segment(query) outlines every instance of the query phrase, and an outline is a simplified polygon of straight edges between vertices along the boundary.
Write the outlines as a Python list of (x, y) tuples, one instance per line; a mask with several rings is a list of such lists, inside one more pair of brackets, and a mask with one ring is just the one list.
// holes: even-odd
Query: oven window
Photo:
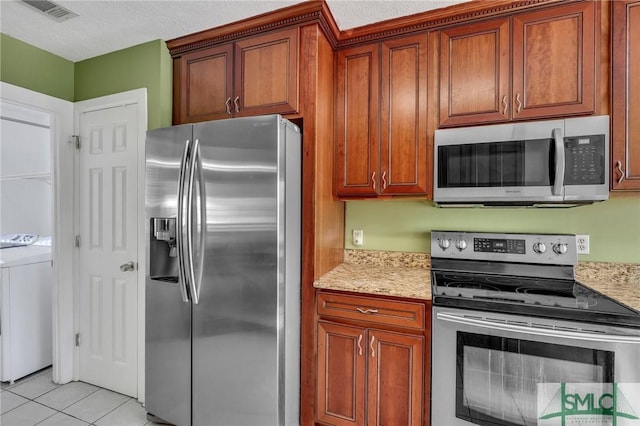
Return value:
[(438, 147), (438, 188), (493, 187), (520, 186), (550, 186), (555, 178), (555, 167), (552, 152), (553, 141), (549, 139), (511, 141), (471, 144), (449, 145)]
[(457, 417), (478, 425), (531, 426), (537, 425), (537, 383), (580, 383), (584, 382), (605, 383), (613, 382), (614, 374), (614, 353), (608, 351), (470, 333), (458, 331), (457, 336), (456, 412)]

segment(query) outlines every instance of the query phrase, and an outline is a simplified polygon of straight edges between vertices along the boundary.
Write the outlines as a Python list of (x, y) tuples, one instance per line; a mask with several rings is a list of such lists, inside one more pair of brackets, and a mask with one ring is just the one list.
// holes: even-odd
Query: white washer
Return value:
[(1, 355), (0, 372), (0, 380), (11, 382), (39, 370), (52, 364), (52, 298), (53, 276), (51, 250), (51, 246), (29, 245), (29, 246), (10, 248), (0, 250), (0, 351)]

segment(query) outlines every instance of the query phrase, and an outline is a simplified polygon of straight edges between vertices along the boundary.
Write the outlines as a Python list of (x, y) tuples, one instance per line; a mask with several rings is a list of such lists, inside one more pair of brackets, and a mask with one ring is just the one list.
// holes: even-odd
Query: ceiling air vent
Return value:
[(31, 7), (35, 9), (41, 13), (58, 22), (62, 22), (75, 17), (79, 16), (79, 15), (51, 1), (45, 0), (21, 0), (21, 3)]

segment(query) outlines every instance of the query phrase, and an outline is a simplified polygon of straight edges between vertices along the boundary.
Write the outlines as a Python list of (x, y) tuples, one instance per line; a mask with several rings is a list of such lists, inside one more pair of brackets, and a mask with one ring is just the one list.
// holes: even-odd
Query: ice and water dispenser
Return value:
[(150, 278), (154, 280), (177, 283), (178, 281), (178, 264), (176, 234), (176, 218), (157, 217), (151, 218), (150, 247)]

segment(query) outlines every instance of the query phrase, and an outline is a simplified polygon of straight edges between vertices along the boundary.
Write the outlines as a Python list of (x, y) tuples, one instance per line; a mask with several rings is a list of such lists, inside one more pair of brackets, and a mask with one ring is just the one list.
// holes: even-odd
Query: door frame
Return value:
[[(144, 402), (145, 396), (145, 370), (144, 366), (145, 350), (145, 266), (145, 199), (143, 195), (145, 190), (145, 143), (147, 128), (147, 88), (141, 88), (78, 102), (74, 103), (74, 134), (80, 134), (80, 115), (87, 112), (100, 110), (134, 104), (138, 104), (138, 142), (137, 146), (138, 160), (138, 185), (137, 236), (138, 250), (137, 254), (138, 264), (137, 273), (138, 287), (137, 296), (138, 300), (137, 315), (138, 326), (137, 335), (137, 398), (140, 402)], [(79, 251), (74, 246), (73, 255), (73, 292), (75, 296), (73, 302), (73, 335), (79, 333), (80, 307), (80, 276)], [(73, 181), (73, 215), (75, 219), (71, 236), (79, 235), (80, 201), (79, 182), (80, 172), (79, 153), (74, 149), (73, 169), (75, 177)], [(73, 376), (75, 380), (79, 380), (79, 349), (72, 341), (73, 357)]]
[(73, 185), (73, 147), (67, 142), (73, 131), (73, 103), (65, 100), (40, 93), (4, 82), (0, 82), (0, 96), (2, 100), (50, 114), (52, 194), (52, 253), (54, 282), (52, 292), (53, 363), (52, 380), (57, 383), (65, 383), (73, 380), (73, 330), (72, 326), (73, 288), (73, 246), (72, 237), (74, 216), (68, 213), (68, 208), (73, 202), (73, 192), (69, 190)]

